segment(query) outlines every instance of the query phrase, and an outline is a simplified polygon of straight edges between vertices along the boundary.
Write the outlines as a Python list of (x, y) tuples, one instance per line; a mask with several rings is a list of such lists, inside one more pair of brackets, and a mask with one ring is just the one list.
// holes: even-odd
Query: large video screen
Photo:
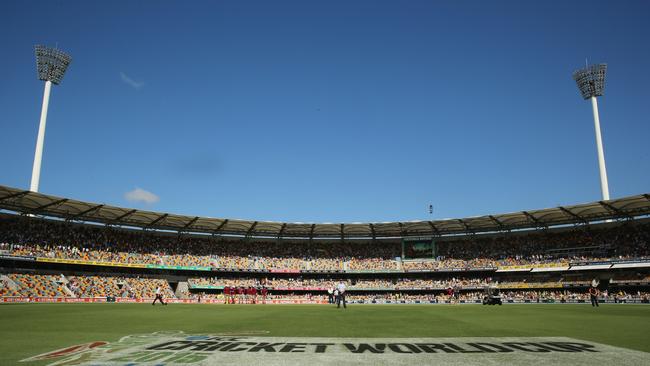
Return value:
[(402, 240), (402, 250), (404, 259), (434, 258), (436, 257), (436, 247), (435, 242), (433, 238), (408, 238)]

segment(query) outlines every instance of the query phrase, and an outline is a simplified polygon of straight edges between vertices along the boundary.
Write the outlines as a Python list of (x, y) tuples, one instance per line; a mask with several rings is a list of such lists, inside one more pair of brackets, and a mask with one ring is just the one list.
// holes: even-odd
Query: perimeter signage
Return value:
[(591, 342), (561, 337), (496, 338), (492, 337), (472, 338), (366, 338), (319, 338), (207, 335), (188, 335), (181, 332), (159, 332), (145, 335), (130, 335), (112, 343), (97, 341), (53, 351), (25, 359), (20, 362), (50, 361), (49, 366), (80, 365), (210, 365), (221, 363), (240, 364), (291, 365), (322, 365), (335, 363), (384, 365), (443, 364), (483, 365), (492, 363), (549, 365), (566, 364), (574, 365), (615, 362), (617, 366), (647, 364), (649, 355), (643, 352), (629, 350)]

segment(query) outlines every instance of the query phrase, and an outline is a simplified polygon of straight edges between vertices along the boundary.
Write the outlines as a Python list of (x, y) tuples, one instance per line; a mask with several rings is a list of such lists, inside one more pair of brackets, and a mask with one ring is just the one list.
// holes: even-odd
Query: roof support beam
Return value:
[(104, 204), (100, 204), (83, 211), (74, 215), (70, 216), (66, 218), (67, 221), (71, 221), (90, 213), (100, 209), (105, 206)]
[(29, 193), (31, 193), (31, 191), (21, 191), (23, 192), (19, 192), (2, 197), (0, 197), (0, 202), (9, 199), (23, 196)]
[(619, 216), (624, 217), (628, 217), (626, 218), (632, 219), (632, 217), (624, 212), (616, 208), (610, 204), (606, 202), (602, 201), (599, 201), (599, 204), (605, 208), (609, 211), (614, 213)]
[(399, 232), (401, 236), (405, 236), (406, 233), (405, 232), (403, 227), (403, 223), (402, 222), (398, 222), (399, 230)]
[(468, 224), (462, 219), (457, 219), (458, 222), (462, 224), (467, 232), (471, 232), (472, 231)]
[(371, 233), (373, 241), (375, 238), (376, 240), (376, 234), (374, 224), (370, 223), (369, 222), (369, 226)]
[(560, 205), (559, 209), (566, 214), (572, 217), (577, 220), (586, 224), (587, 222), (587, 220), (583, 219), (582, 216), (579, 216), (575, 214), (567, 209), (561, 206)]
[(530, 213), (526, 211), (522, 211), (522, 212), (529, 220), (533, 222), (538, 226), (543, 226), (540, 221), (531, 214)]
[(114, 219), (111, 223), (112, 224), (113, 224), (124, 219), (125, 218), (133, 214), (138, 211), (135, 209), (133, 209), (122, 215)]
[(312, 240), (313, 238), (316, 225), (317, 224), (312, 224), (310, 230), (309, 235), (309, 239)]
[(435, 235), (440, 236), (440, 232), (438, 228), (437, 228), (433, 222), (434, 221), (428, 221), (428, 222), (432, 229), (435, 234)]
[(37, 213), (40, 211), (49, 207), (56, 206), (68, 201), (68, 199), (62, 199), (55, 201), (38, 207), (33, 209), (28, 209), (30, 210), (25, 211), (25, 213)]
[(281, 238), (283, 234), (286, 229), (287, 225), (287, 223), (283, 223), (278, 233), (277, 238), (279, 239)]
[(340, 239), (343, 240), (344, 240), (344, 224), (340, 224)]
[(148, 224), (147, 227), (151, 227), (153, 226), (162, 220), (164, 220), (167, 216), (168, 218), (168, 214), (164, 214), (162, 215)]
[(185, 225), (183, 226), (182, 231), (184, 231), (186, 230), (194, 224), (200, 217), (198, 216), (196, 216)]
[(215, 234), (219, 233), (222, 229), (228, 222), (230, 220), (226, 219), (217, 227), (217, 229), (212, 233)]
[(499, 226), (501, 230), (505, 230), (505, 227), (502, 222), (492, 215), (487, 216), (495, 223)]
[(559, 209), (565, 213), (581, 222), (586, 224), (587, 222), (585, 219), (578, 215), (572, 212), (564, 207), (560, 206)]
[(255, 221), (250, 227), (247, 231), (245, 236), (248, 237), (249, 237), (257, 225), (258, 223), (258, 221)]

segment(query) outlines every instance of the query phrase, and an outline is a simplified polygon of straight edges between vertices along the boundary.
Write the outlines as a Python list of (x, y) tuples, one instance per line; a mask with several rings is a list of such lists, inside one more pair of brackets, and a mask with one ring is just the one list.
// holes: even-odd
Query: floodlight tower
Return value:
[(590, 99), (591, 101), (594, 119), (596, 140), (600, 175), (600, 179), (602, 195), (603, 200), (610, 200), (607, 175), (601, 134), (597, 99), (596, 97), (603, 95), (604, 90), (605, 76), (607, 64), (588, 65), (583, 69), (578, 70), (574, 72), (573, 77), (577, 84), (582, 96), (585, 100)]
[(65, 53), (55, 48), (51, 48), (40, 45), (35, 45), (35, 54), (39, 79), (45, 81), (45, 86), (37, 140), (31, 182), (29, 191), (38, 192), (45, 131), (51, 86), (53, 84), (58, 85), (61, 81), (67, 68), (71, 61), (71, 57)]

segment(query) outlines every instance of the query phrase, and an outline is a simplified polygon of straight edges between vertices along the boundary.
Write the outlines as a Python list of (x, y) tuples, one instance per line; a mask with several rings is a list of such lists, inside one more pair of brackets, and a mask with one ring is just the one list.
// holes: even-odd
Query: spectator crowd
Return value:
[[(351, 292), (346, 296), (349, 302), (432, 302), (437, 303), (480, 302), (485, 295), (484, 291), (479, 289), (489, 285), (496, 285), (489, 278), (481, 279), (452, 278), (447, 280), (409, 279), (388, 280), (380, 279), (351, 281), (347, 280), (284, 278), (190, 278), (189, 283), (189, 291), (179, 293), (179, 298), (225, 300), (223, 292), (206, 292), (202, 290), (207, 286), (213, 286), (233, 288), (262, 288), (270, 290), (265, 300), (300, 300), (319, 301), (327, 299), (326, 290), (335, 288), (342, 281)], [(169, 284), (165, 279), (122, 276), (72, 275), (68, 276), (60, 275), (23, 273), (9, 273), (0, 275), (0, 297), (65, 297), (88, 298), (109, 296), (136, 299), (151, 299), (155, 296), (156, 288), (160, 288), (165, 299), (177, 297)], [(503, 289), (501, 296), (505, 302), (565, 302), (588, 301), (589, 296), (586, 290), (570, 289), (561, 289), (562, 286), (546, 286), (550, 283), (504, 282), (498, 285)], [(619, 290), (609, 293), (605, 290), (600, 295), (601, 300), (613, 302), (648, 301), (650, 293), (641, 291), (626, 292)], [(453, 288), (456, 292), (445, 291)], [(421, 292), (415, 290), (434, 290)], [(644, 281), (650, 281), (648, 276)], [(583, 285), (588, 286), (588, 280)], [(555, 287), (546, 289), (542, 287)], [(383, 291), (371, 291), (379, 289)]]
[(380, 241), (346, 242), (342, 241), (322, 242), (300, 241), (260, 241), (133, 231), (24, 218), (0, 218), (0, 254), (132, 264), (147, 264), (177, 266), (198, 266), (222, 269), (250, 270), (373, 271), (405, 271), (500, 267), (504, 266), (551, 263), (568, 263), (572, 261), (594, 261), (650, 258), (650, 225), (623, 225), (609, 229), (590, 230), (582, 228), (557, 233), (544, 231), (526, 234), (507, 234), (482, 237), (443, 238), (436, 241), (437, 257), (425, 260), (401, 260), (401, 243)]
[(450, 287), (465, 288), (481, 288), (491, 283), (491, 278), (468, 278), (428, 279), (397, 278), (393, 279), (363, 279), (353, 280), (349, 279), (311, 278), (294, 277), (290, 278), (251, 278), (241, 277), (233, 278), (214, 277), (210, 278), (190, 278), (189, 283), (190, 287), (204, 287), (208, 286), (221, 287), (266, 287), (272, 289), (319, 289), (321, 290), (332, 289), (341, 282), (345, 284), (346, 288), (358, 290), (367, 289), (446, 289)]
[[(468, 236), (435, 239), (436, 258), (409, 260), (402, 259), (402, 244), (398, 241), (333, 241), (261, 240), (172, 234), (119, 229), (36, 219), (0, 216), (0, 255), (133, 264), (192, 267), (197, 266), (221, 270), (268, 272), (333, 271), (331, 275), (309, 274), (278, 275), (271, 273), (254, 275), (245, 273), (235, 276), (189, 278), (189, 290), (210, 287), (250, 287), (282, 290), (268, 293), (268, 299), (309, 299), (318, 301), (341, 280), (351, 291), (347, 301), (381, 302), (392, 301), (445, 302), (450, 297), (441, 289), (465, 289), (455, 294), (456, 301), (475, 301), (484, 295), (479, 289), (493, 283), (490, 278), (469, 278), (470, 273), (459, 270), (525, 265), (567, 265), (572, 262), (650, 259), (650, 224), (625, 224), (603, 229), (584, 227), (555, 231)], [(152, 298), (159, 287), (166, 298), (176, 297), (167, 280), (133, 276), (72, 276), (26, 273), (0, 273), (0, 296), (53, 297), (96, 297), (111, 296), (138, 299)], [(503, 298), (515, 301), (565, 301), (584, 300), (586, 293), (561, 290), (551, 281), (529, 282), (505, 279), (499, 286), (507, 290)], [(390, 278), (377, 278), (360, 272), (354, 280), (335, 272), (387, 271), (398, 272)], [(409, 272), (440, 270), (459, 271), (446, 278), (435, 278), (405, 273)], [(179, 296), (194, 298), (219, 298), (222, 294), (181, 291)], [(557, 280), (587, 287), (590, 280), (576, 277)], [(621, 300), (647, 297), (647, 293), (625, 294), (610, 294)], [(630, 279), (648, 282), (637, 275), (631, 274)], [(426, 293), (408, 290), (433, 290)]]
[(0, 297), (6, 296), (29, 297), (73, 297), (82, 298), (110, 296), (137, 299), (149, 299), (154, 297), (156, 288), (160, 287), (164, 297), (169, 298), (175, 297), (174, 293), (166, 280), (153, 278), (101, 276), (92, 275), (86, 276), (71, 276), (22, 273), (9, 273), (0, 275)]

